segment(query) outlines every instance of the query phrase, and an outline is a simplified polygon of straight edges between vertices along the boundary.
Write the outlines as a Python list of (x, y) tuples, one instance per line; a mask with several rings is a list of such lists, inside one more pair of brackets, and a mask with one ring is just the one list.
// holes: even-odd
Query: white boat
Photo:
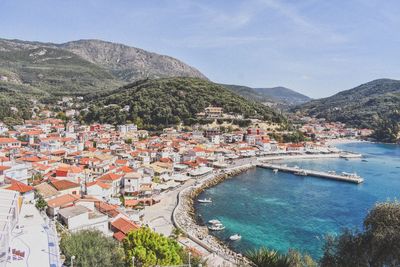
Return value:
[(198, 202), (201, 203), (212, 203), (212, 201), (209, 197), (208, 199), (206, 198), (202, 199), (198, 199)]
[(231, 236), (228, 238), (232, 241), (236, 241), (241, 239), (241, 235), (237, 234), (235, 234)]
[(208, 223), (211, 224), (221, 224), (221, 222), (220, 221), (216, 219), (211, 219), (213, 220), (209, 220)]
[(273, 169), (273, 173), (275, 174), (278, 173), (279, 170), (277, 169)]
[(210, 226), (208, 226), (208, 229), (212, 231), (220, 231), (225, 229), (225, 226), (224, 225), (220, 223), (215, 223), (217, 224), (213, 224)]

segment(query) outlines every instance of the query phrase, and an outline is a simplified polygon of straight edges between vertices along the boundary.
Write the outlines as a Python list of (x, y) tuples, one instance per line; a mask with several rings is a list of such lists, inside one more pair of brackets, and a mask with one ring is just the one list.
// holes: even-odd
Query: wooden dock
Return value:
[(353, 175), (339, 174), (328, 172), (319, 171), (302, 169), (298, 167), (291, 167), (284, 165), (273, 164), (265, 163), (261, 163), (256, 166), (259, 167), (264, 168), (286, 172), (293, 173), (300, 176), (311, 176), (341, 181), (359, 184), (363, 182), (365, 180), (364, 179), (358, 176)]

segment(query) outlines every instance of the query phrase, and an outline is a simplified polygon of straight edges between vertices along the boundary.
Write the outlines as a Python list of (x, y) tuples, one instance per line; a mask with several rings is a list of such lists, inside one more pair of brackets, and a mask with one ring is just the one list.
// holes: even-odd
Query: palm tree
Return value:
[(260, 267), (290, 267), (291, 265), (290, 258), (285, 254), (281, 254), (274, 250), (270, 250), (264, 247), (261, 248), (257, 250), (253, 250), (246, 253), (246, 257), (252, 261), (255, 266)]

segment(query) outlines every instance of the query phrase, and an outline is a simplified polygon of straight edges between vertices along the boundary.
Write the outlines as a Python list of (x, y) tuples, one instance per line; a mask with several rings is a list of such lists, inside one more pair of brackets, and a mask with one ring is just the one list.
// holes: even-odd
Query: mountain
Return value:
[(82, 40), (59, 44), (0, 39), (0, 70), (1, 80), (15, 91), (21, 90), (28, 93), (65, 95), (72, 94), (83, 94), (95, 91), (101, 91), (115, 88), (132, 81), (147, 78), (174, 77), (195, 77), (206, 79), (206, 77), (197, 70), (174, 58), (119, 44), (97, 40)]
[(275, 87), (271, 88), (255, 88), (254, 90), (258, 93), (264, 96), (269, 97), (277, 101), (281, 102), (286, 103), (289, 105), (296, 105), (305, 103), (311, 100), (309, 97), (290, 89), (283, 87)]
[(54, 45), (42, 43), (4, 40), (0, 39), (0, 78), (2, 86), (18, 93), (28, 94), (32, 96), (76, 94), (88, 93), (94, 90), (103, 90), (119, 86), (123, 83), (117, 79), (108, 71), (86, 60), (75, 54), (65, 50), (53, 47)]
[(292, 90), (284, 87), (264, 88), (253, 88), (245, 86), (236, 85), (220, 84), (226, 87), (233, 92), (246, 98), (250, 100), (257, 101), (269, 106), (274, 106), (282, 109), (286, 109), (290, 107), (295, 105), (302, 104), (311, 100), (312, 99), (308, 97)]
[(173, 125), (182, 122), (187, 125), (202, 122), (195, 114), (203, 112), (206, 107), (211, 106), (223, 107), (224, 113), (239, 114), (247, 118), (261, 118), (272, 121), (277, 122), (283, 121), (283, 117), (275, 111), (257, 102), (250, 101), (233, 93), (224, 87), (206, 80), (195, 78), (188, 78), (182, 77), (175, 78), (147, 79), (130, 84), (113, 91), (100, 94), (93, 94), (86, 96), (85, 102), (89, 103), (89, 108), (84, 117), (85, 122), (118, 123), (123, 123), (127, 121), (132, 121), (139, 124), (143, 124), (145, 128), (152, 129), (160, 129), (166, 126)]
[(228, 84), (219, 84), (227, 88), (234, 93), (239, 95), (245, 98), (253, 101), (257, 101), (262, 103), (267, 102), (271, 102), (272, 99), (258, 92), (253, 88), (245, 86)]
[(193, 77), (207, 79), (200, 71), (176, 59), (171, 57), (150, 52), (137, 48), (115, 43), (98, 40), (80, 40), (66, 43), (58, 46), (75, 54), (90, 62), (102, 67), (108, 70), (119, 79), (123, 81), (130, 82), (141, 79), (148, 78), (177, 77)]
[(386, 118), (395, 110), (400, 110), (400, 81), (389, 79), (379, 79), (361, 85), (352, 89), (340, 92), (330, 97), (311, 101), (296, 108), (293, 110), (301, 113), (321, 118), (325, 118), (330, 121), (340, 121), (352, 126), (374, 128), (381, 120)]

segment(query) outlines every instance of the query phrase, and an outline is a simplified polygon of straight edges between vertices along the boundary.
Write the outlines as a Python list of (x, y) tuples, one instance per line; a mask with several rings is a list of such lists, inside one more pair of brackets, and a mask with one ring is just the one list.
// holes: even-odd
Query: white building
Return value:
[(104, 234), (108, 234), (108, 216), (103, 214), (96, 211), (91, 210), (83, 205), (78, 205), (69, 207), (59, 210), (58, 214), (58, 218), (60, 222), (66, 226), (70, 231), (76, 231), (86, 229), (95, 229), (100, 231), (104, 233)]

